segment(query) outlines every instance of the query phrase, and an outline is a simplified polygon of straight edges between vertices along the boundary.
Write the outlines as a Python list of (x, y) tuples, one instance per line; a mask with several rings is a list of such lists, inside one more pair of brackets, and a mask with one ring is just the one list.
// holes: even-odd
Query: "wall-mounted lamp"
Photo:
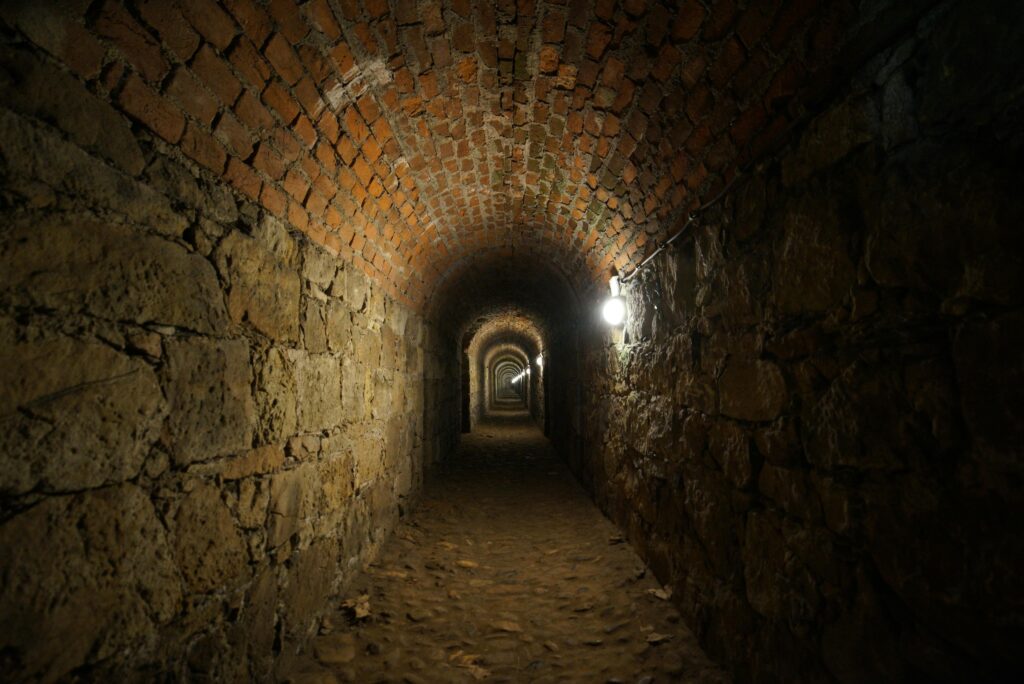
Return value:
[(609, 283), (610, 287), (611, 295), (604, 303), (602, 309), (602, 314), (605, 321), (612, 326), (618, 326), (622, 324), (626, 316), (626, 308), (625, 299), (620, 295), (619, 280), (618, 276), (612, 276)]
[(539, 354), (536, 358), (535, 360), (537, 367), (542, 369), (543, 367), (543, 355)]

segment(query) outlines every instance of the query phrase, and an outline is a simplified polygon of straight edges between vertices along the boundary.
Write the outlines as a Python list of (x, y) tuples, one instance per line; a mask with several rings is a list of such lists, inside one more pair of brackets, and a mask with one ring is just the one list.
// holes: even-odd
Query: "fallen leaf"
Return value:
[(672, 640), (672, 635), (661, 634), (656, 632), (653, 632), (647, 636), (647, 642), (653, 645), (660, 644)]
[(503, 631), (515, 633), (521, 632), (522, 628), (517, 623), (506, 620), (500, 620), (492, 623), (492, 627), (500, 631)]
[(479, 567), (478, 563), (471, 560), (459, 560), (455, 562), (459, 567), (470, 569)]
[(667, 587), (659, 589), (648, 589), (647, 593), (652, 595), (659, 599), (667, 601), (671, 597), (672, 593), (671, 589)]
[(348, 610), (351, 617), (357, 620), (365, 619), (370, 616), (369, 595), (363, 594), (358, 597), (345, 600), (342, 604), (342, 607)]

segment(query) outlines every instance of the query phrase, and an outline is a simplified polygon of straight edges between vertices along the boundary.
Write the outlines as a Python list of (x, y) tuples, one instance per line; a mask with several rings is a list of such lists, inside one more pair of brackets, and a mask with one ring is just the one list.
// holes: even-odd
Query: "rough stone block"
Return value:
[(342, 387), (341, 367), (338, 358), (330, 354), (308, 354), (301, 352), (293, 352), (292, 356), (297, 397), (298, 419), (298, 429), (303, 432), (318, 432), (341, 424), (343, 417), (341, 397)]
[(79, 490), (127, 480), (138, 474), (158, 437), (168, 408), (153, 370), (143, 361), (122, 354), (102, 344), (63, 337), (15, 343), (12, 326), (2, 322), (0, 354), (0, 414), (7, 418), (0, 436), (0, 491), (18, 495), (39, 488), (45, 492)]
[(86, 313), (106, 319), (173, 326), (204, 333), (221, 333), (228, 324), (224, 302), (214, 270), (205, 259), (168, 240), (143, 234), (123, 226), (52, 218), (42, 223), (16, 225), (0, 236), (0, 290), (18, 290), (14, 296), (31, 305), (42, 306), (69, 313)]
[(729, 362), (719, 381), (720, 407), (723, 414), (738, 419), (752, 421), (772, 421), (781, 414), (788, 400), (785, 381), (781, 372), (776, 364), (766, 361), (756, 360), (734, 359)]
[(251, 394), (251, 375), (248, 344), (239, 340), (216, 340), (197, 337), (171, 339), (166, 342), (167, 362), (162, 374), (165, 392), (170, 405), (170, 414), (167, 424), (175, 462), (183, 465), (251, 448), (255, 416), (254, 404)]
[(259, 432), (263, 442), (279, 442), (294, 434), (297, 428), (297, 396), (294, 371), (284, 351), (274, 346), (255, 359), (256, 384), (255, 389), (255, 402), (259, 425)]
[(842, 215), (836, 199), (813, 195), (807, 195), (789, 203), (783, 220), (785, 232), (780, 244), (772, 276), (774, 299), (781, 311), (787, 314), (796, 314), (825, 311), (842, 305), (856, 284), (856, 268), (850, 255), (849, 236), (843, 231), (849, 220)]
[(221, 243), (217, 253), (218, 268), (231, 285), (228, 294), (228, 311), (235, 322), (245, 321), (274, 340), (289, 342), (297, 340), (299, 330), (300, 279), (294, 271), (280, 263), (274, 256), (256, 241), (238, 232), (234, 232)]
[(295, 534), (303, 530), (308, 538), (310, 532), (308, 519), (314, 511), (316, 497), (319, 491), (319, 479), (315, 464), (307, 463), (296, 468), (278, 473), (271, 478), (268, 537), (267, 541), (270, 548), (275, 548), (285, 543)]
[(131, 484), (60, 497), (50, 497), (0, 526), (0, 549), (18, 549), (18, 553), (0, 553), (0, 612), (4, 617), (4, 629), (0, 630), (0, 649), (13, 656), (14, 669), (6, 674), (17, 679), (57, 680), (68, 676), (78, 667), (109, 659), (116, 663), (154, 651), (158, 643), (158, 628), (179, 612), (182, 595), (181, 582), (165, 537), (164, 529), (145, 493)]
[(244, 542), (227, 507), (220, 497), (218, 490), (210, 485), (198, 483), (182, 501), (175, 516), (173, 541), (177, 564), (190, 592), (201, 593), (230, 588), (245, 575), (247, 556)]

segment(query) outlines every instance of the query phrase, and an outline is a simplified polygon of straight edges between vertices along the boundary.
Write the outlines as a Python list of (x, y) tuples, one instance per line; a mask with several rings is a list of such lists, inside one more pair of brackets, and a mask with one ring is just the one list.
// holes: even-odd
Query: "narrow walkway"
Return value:
[(573, 682), (725, 682), (727, 678), (706, 658), (646, 567), (577, 484), (535, 425), (521, 414), (492, 420), (470, 435), (465, 435), (459, 453), (437, 469), (427, 484), (421, 506), (397, 530), (370, 571), (355, 581), (348, 607), (339, 609), (325, 634), (314, 640), (309, 653), (279, 664), (283, 680), (297, 682)]

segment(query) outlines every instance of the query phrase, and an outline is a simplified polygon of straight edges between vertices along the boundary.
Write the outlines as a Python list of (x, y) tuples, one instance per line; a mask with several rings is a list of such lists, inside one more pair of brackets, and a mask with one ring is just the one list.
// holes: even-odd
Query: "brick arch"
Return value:
[[(600, 281), (613, 265), (622, 271), (634, 265), (718, 184), (774, 143), (801, 109), (795, 96), (810, 77), (831, 63), (855, 23), (849, 1), (757, 0), (748, 3), (683, 1), (559, 2), (468, 0), (223, 0), (124, 3), (110, 0), (84, 18), (50, 5), (21, 11), (11, 22), (156, 139), (176, 147), (206, 173), (224, 177), (233, 188), (380, 282), (399, 301), (426, 308), (434, 291), (475, 252), (513, 247), (549, 255), (575, 280)], [(113, 159), (132, 176), (142, 173), (136, 159)]]

